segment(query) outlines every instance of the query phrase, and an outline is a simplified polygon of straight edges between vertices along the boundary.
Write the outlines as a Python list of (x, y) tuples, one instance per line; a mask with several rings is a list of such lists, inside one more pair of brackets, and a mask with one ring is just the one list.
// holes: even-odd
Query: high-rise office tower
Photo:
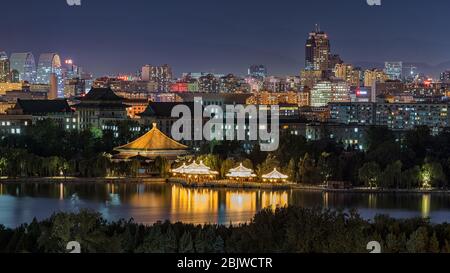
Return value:
[(10, 70), (15, 76), (16, 74), (19, 81), (26, 81), (30, 83), (34, 83), (36, 74), (36, 70), (35, 61), (33, 54), (29, 52), (25, 53), (15, 53), (11, 54), (10, 61)]
[(45, 84), (50, 84), (52, 74), (55, 74), (57, 78), (58, 87), (58, 91), (61, 95), (64, 90), (64, 81), (62, 75), (62, 71), (61, 60), (58, 54), (54, 53), (45, 53), (40, 55), (38, 66), (37, 70), (36, 83)]
[(259, 79), (264, 79), (266, 76), (267, 78), (267, 70), (265, 66), (263, 65), (253, 65), (249, 67), (248, 72), (248, 76)]
[(446, 70), (448, 71), (445, 71), (440, 74), (440, 78), (441, 82), (446, 83), (450, 83), (450, 70)]
[(161, 92), (169, 92), (170, 90), (170, 85), (173, 78), (172, 70), (170, 66), (166, 64), (165, 65), (159, 66), (146, 65), (142, 67), (141, 74), (141, 79), (144, 81), (150, 81), (158, 83), (158, 91)]
[(316, 25), (316, 30), (310, 33), (306, 43), (305, 52), (305, 70), (318, 70), (325, 71), (330, 69), (330, 42), (328, 36), (325, 32), (321, 31), (319, 27)]
[(9, 82), (10, 80), (10, 65), (8, 57), (6, 53), (4, 52), (0, 52), (0, 82)]
[(402, 79), (403, 63), (401, 62), (385, 62), (385, 70), (384, 70), (386, 74), (390, 80), (400, 80)]
[(376, 69), (372, 69), (370, 70), (366, 70), (364, 73), (364, 86), (366, 87), (370, 87), (370, 88), (376, 84), (377, 83), (383, 83), (387, 81), (389, 79), (385, 72), (382, 70)]

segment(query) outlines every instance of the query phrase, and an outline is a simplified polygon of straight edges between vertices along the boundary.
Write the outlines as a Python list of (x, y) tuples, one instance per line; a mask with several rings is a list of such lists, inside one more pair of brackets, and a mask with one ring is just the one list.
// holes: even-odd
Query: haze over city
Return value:
[[(446, 11), (450, 6), (448, 1), (441, 0), (430, 6), (423, 1), (382, 1), (382, 6), (370, 6), (363, 0), (332, 1), (328, 0), (310, 1), (296, 1), (284, 0), (275, 2), (266, 0), (258, 1), (181, 1), (177, 0), (161, 1), (106, 1), (83, 0), (81, 7), (71, 7), (63, 0), (32, 1), (18, 0), (2, 2), (3, 20), (2, 34), (9, 39), (0, 40), (0, 48), (8, 53), (32, 51), (36, 56), (45, 52), (57, 52), (64, 58), (71, 58), (97, 76), (136, 72), (145, 63), (159, 64), (167, 63), (172, 65), (175, 75), (191, 71), (244, 74), (250, 64), (264, 63), (271, 75), (297, 75), (304, 66), (304, 44), (309, 32), (318, 24), (330, 37), (332, 52), (339, 54), (344, 61), (367, 68), (383, 66), (385, 61), (403, 61), (405, 65), (412, 63), (422, 72), (435, 76), (442, 71), (450, 67), (450, 37), (441, 32), (446, 23)], [(26, 20), (17, 20), (18, 9)]]

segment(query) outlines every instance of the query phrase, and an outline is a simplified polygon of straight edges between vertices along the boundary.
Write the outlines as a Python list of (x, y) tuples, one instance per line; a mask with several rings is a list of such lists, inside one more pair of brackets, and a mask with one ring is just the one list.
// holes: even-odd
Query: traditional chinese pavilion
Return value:
[(240, 180), (251, 180), (257, 176), (253, 173), (253, 170), (248, 168), (244, 167), (242, 163), (237, 167), (229, 170), (229, 172), (226, 176), (231, 179)]
[(189, 152), (188, 147), (174, 140), (167, 136), (158, 129), (155, 122), (151, 130), (142, 136), (132, 142), (114, 149), (118, 153), (112, 157), (114, 161), (122, 161), (131, 160), (138, 157), (141, 161), (146, 159), (151, 161), (158, 157), (162, 157), (170, 161), (174, 161), (180, 156), (186, 156)]
[(269, 174), (262, 175), (262, 178), (264, 182), (286, 182), (288, 178), (288, 176), (281, 173), (275, 168), (272, 172), (268, 173)]

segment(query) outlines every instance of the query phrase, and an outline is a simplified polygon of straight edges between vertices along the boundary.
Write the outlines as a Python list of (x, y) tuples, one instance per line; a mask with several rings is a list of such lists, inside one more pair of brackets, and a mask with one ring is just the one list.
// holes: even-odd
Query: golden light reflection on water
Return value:
[(261, 201), (263, 209), (264, 208), (270, 208), (273, 210), (277, 208), (278, 207), (283, 207), (288, 205), (289, 204), (288, 199), (288, 193), (286, 192), (263, 192), (262, 195)]
[(206, 189), (190, 189), (174, 186), (172, 186), (171, 197), (171, 208), (172, 212), (198, 213), (202, 213), (217, 212), (219, 205), (218, 201), (219, 199), (219, 195), (217, 191)]
[(424, 194), (423, 196), (422, 194), (421, 209), (422, 217), (424, 218), (428, 218), (430, 215), (431, 199), (431, 195), (429, 194)]
[(368, 199), (368, 208), (375, 209), (377, 208), (377, 195), (375, 194), (369, 194)]
[(64, 184), (62, 183), (60, 183), (59, 188), (59, 198), (60, 200), (64, 200)]
[(171, 193), (171, 208), (172, 212), (181, 213), (193, 213), (197, 214), (206, 213), (217, 213), (219, 208), (223, 208), (229, 213), (236, 213), (249, 212), (253, 213), (263, 208), (274, 208), (288, 205), (288, 192), (282, 192), (253, 191), (235, 190), (198, 189), (186, 188), (176, 186), (172, 186)]

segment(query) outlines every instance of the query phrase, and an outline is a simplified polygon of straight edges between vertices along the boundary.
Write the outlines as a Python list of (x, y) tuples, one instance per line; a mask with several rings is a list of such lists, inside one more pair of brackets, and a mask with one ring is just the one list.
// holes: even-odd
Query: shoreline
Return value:
[(0, 177), (0, 183), (7, 184), (38, 183), (61, 183), (65, 184), (72, 183), (129, 183), (134, 184), (138, 183), (177, 184), (189, 188), (204, 188), (215, 189), (219, 188), (232, 189), (251, 189), (274, 190), (295, 190), (316, 192), (329, 193), (340, 193), (353, 194), (357, 193), (368, 194), (450, 194), (450, 190), (438, 189), (432, 189), (428, 190), (420, 189), (376, 189), (362, 188), (340, 189), (330, 189), (319, 186), (290, 183), (282, 184), (271, 184), (255, 182), (239, 182), (223, 180), (215, 181), (189, 183), (180, 179), (168, 178), (152, 178), (108, 177), (104, 178), (56, 177), (8, 178)]

